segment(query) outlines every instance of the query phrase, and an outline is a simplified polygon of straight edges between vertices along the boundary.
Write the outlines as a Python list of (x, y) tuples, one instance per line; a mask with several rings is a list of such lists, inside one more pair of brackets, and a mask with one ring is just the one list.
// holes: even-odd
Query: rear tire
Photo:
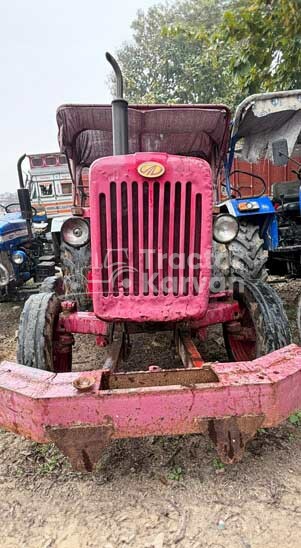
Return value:
[(234, 298), (238, 300), (241, 310), (241, 318), (239, 322), (232, 322), (223, 325), (223, 329), (225, 344), (230, 361), (242, 361), (251, 360), (270, 353), (283, 347), (292, 343), (292, 341), (289, 323), (281, 300), (275, 290), (267, 284), (260, 281), (254, 282), (246, 280), (241, 280), (240, 282), (236, 282), (234, 288)]
[(239, 224), (239, 230), (235, 239), (227, 246), (229, 251), (230, 276), (234, 278), (238, 276), (245, 279), (255, 280), (259, 279), (263, 281), (267, 280), (268, 272), (266, 266), (268, 258), (268, 253), (264, 249), (264, 242), (260, 235), (258, 226), (242, 220)]
[(61, 308), (60, 302), (57, 296), (53, 293), (41, 293), (30, 296), (26, 302), (20, 319), (18, 339), (17, 358), (18, 363), (31, 367), (49, 371), (56, 371), (54, 349), (55, 334)]

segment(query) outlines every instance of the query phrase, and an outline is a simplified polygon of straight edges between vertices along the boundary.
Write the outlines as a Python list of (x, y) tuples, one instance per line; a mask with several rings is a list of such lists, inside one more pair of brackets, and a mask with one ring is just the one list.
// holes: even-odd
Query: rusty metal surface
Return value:
[[(251, 362), (223, 363), (212, 363), (209, 368), (142, 372), (138, 373), (116, 374), (99, 370), (82, 373), (52, 373), (6, 362), (0, 365), (0, 426), (39, 442), (55, 441), (75, 463), (83, 460), (83, 445), (91, 443), (93, 447), (88, 454), (90, 463), (94, 463), (98, 456), (98, 439), (101, 444), (107, 443), (109, 439), (208, 432), (215, 443), (222, 459), (228, 462), (234, 462), (241, 458), (245, 444), (252, 436), (258, 426), (269, 427), (277, 425), (301, 407), (301, 348), (294, 344)], [(79, 391), (73, 383), (82, 377), (91, 377), (91, 389), (86, 392)], [(212, 379), (212, 374), (219, 380)]]
[(195, 345), (194, 344), (192, 339), (189, 333), (178, 330), (176, 333), (176, 346), (180, 357), (182, 361), (185, 368), (200, 368), (205, 364)]
[(205, 366), (200, 370), (196, 368), (183, 370), (184, 369), (164, 370), (159, 369), (142, 372), (111, 374), (104, 374), (102, 378), (100, 388), (104, 390), (119, 390), (139, 388), (161, 387), (180, 386), (192, 388), (199, 384), (218, 383), (219, 379), (210, 366)]
[(109, 352), (102, 369), (105, 370), (116, 371), (123, 357), (126, 353), (126, 348), (127, 344), (126, 333), (119, 328), (117, 333), (113, 338), (112, 344), (110, 346)]
[(53, 427), (48, 429), (48, 434), (50, 439), (62, 452), (69, 460), (73, 469), (82, 472), (92, 472), (106, 446), (109, 444), (113, 433), (113, 426), (109, 421), (100, 426), (94, 427), (87, 425), (74, 426), (70, 428)]
[(246, 445), (254, 436), (263, 423), (264, 419), (264, 415), (255, 416), (234, 417), (227, 417), (220, 419), (210, 419), (207, 423), (208, 433), (211, 440), (215, 446), (218, 454), (222, 462), (226, 464), (233, 464), (239, 462), (243, 457)]

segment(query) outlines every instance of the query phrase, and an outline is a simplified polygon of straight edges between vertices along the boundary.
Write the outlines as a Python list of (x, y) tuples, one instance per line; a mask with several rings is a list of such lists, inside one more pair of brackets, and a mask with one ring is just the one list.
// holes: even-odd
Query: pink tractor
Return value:
[[(73, 215), (63, 223), (61, 253), (64, 278), (50, 280), (46, 291), (28, 298), (21, 317), (19, 332), (18, 364), (4, 362), (0, 367), (0, 426), (42, 443), (54, 442), (70, 460), (75, 469), (92, 470), (106, 445), (116, 438), (208, 433), (223, 462), (234, 463), (242, 458), (245, 446), (259, 428), (277, 425), (301, 406), (301, 349), (292, 343), (288, 322), (279, 297), (268, 284), (239, 276), (234, 268), (223, 269), (223, 252), (237, 236), (239, 228), (236, 219), (214, 203), (218, 179), (228, 149), (230, 112), (224, 105), (128, 105), (123, 96), (122, 76), (116, 61), (107, 53), (117, 77), (117, 97), (110, 106), (68, 105), (59, 108), (57, 114), (61, 152), (67, 155), (73, 182)], [(153, 363), (145, 363), (143, 370), (136, 372), (126, 370), (127, 359), (136, 333), (168, 331), (183, 365), (162, 369)], [(72, 347), (77, 333), (95, 335), (95, 344), (106, 347), (102, 363), (96, 363), (93, 371), (72, 372)], [(230, 363), (205, 363), (193, 339), (206, 339), (207, 327), (221, 323)]]

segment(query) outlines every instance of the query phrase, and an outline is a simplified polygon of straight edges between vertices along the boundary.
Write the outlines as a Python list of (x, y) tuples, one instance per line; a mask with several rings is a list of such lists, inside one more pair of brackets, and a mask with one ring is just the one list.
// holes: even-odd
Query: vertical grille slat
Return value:
[(199, 294), (200, 261), (189, 257), (193, 254), (200, 257), (201, 253), (202, 194), (195, 192), (191, 182), (124, 182), (116, 182), (112, 181), (107, 192), (99, 194), (100, 222), (100, 256), (101, 260), (100, 277), (103, 296), (158, 295), (195, 295)]
[(196, 262), (194, 250), (195, 234), (195, 221), (196, 199), (196, 194), (191, 192), (191, 200), (190, 223), (190, 247), (192, 248), (192, 252), (193, 256), (190, 261), (189, 266), (189, 295), (194, 295), (195, 271)]
[(185, 262), (183, 272), (183, 294), (188, 296), (190, 283), (189, 272), (189, 266), (190, 244), (190, 229), (191, 207), (191, 184), (189, 181), (186, 186), (185, 207), (184, 235), (184, 252)]
[(173, 256), (172, 260), (173, 266), (173, 291), (174, 295), (178, 295), (179, 289), (179, 262), (180, 240), (180, 228), (181, 206), (181, 183), (177, 182), (175, 186), (174, 218), (173, 235)]
[(185, 222), (186, 216), (185, 212), (186, 202), (187, 189), (188, 183), (185, 185), (181, 184), (180, 215), (180, 226), (179, 230), (180, 234), (179, 253), (179, 264), (178, 275), (179, 279), (178, 284), (179, 289), (178, 290), (179, 294), (184, 294), (185, 290), (185, 282), (184, 278), (185, 264), (189, 258), (185, 254)]
[(152, 251), (154, 249), (153, 228), (153, 224), (154, 218), (153, 220), (154, 197), (154, 186), (150, 182), (149, 187), (149, 213), (148, 236), (148, 266), (149, 278), (150, 280), (152, 276), (154, 271), (154, 255)]
[(139, 233), (138, 237), (139, 247), (139, 258), (138, 262), (139, 274), (139, 294), (144, 294), (144, 252), (143, 254), (144, 246), (144, 220), (145, 222), (144, 216), (145, 212), (144, 210), (143, 189), (143, 185), (139, 184), (138, 187), (138, 211)]
[(155, 182), (154, 185), (154, 191), (153, 214), (153, 246), (152, 250), (153, 254), (153, 283), (152, 283), (154, 295), (158, 295), (158, 276), (159, 274), (158, 269), (159, 265), (158, 256), (158, 247), (159, 235), (158, 228), (159, 207), (160, 191), (160, 187), (159, 183)]
[[(194, 247), (194, 251), (195, 255), (201, 257), (201, 233), (202, 211), (202, 195), (198, 193), (196, 196), (195, 213), (195, 226)], [(200, 260), (198, 263), (194, 271), (195, 272), (194, 277), (194, 283), (193, 294), (196, 295), (199, 293), (200, 271)]]
[(118, 182), (116, 190), (116, 216), (114, 220), (116, 224), (117, 238), (117, 262), (118, 266), (117, 269), (116, 278), (117, 294), (124, 293), (124, 287), (123, 283), (125, 271), (125, 266), (123, 262), (123, 219), (122, 196), (122, 191), (121, 184)]
[(170, 258), (174, 252), (174, 215), (175, 193), (175, 186), (173, 183), (170, 188), (170, 203), (169, 226), (169, 232), (168, 255), (168, 269), (169, 287), (169, 291), (173, 293), (173, 266), (172, 261)]
[[(143, 184), (143, 210), (144, 214), (143, 221), (143, 248), (145, 252), (143, 258), (143, 270), (145, 277), (146, 281), (149, 277), (149, 271), (150, 273), (149, 264), (149, 257), (147, 251), (149, 248), (149, 216), (150, 212), (149, 201), (149, 185), (146, 181)], [(148, 284), (145, 284), (143, 291), (143, 295), (147, 295), (149, 291), (148, 288)]]
[(165, 184), (159, 185), (159, 193), (158, 216), (157, 215), (158, 222), (158, 289), (159, 293), (163, 293), (163, 231), (164, 209), (164, 196)]
[(110, 192), (106, 196), (106, 213), (107, 217), (106, 222), (106, 236), (107, 242), (106, 257), (105, 259), (107, 267), (108, 277), (107, 290), (109, 296), (113, 293), (113, 267), (114, 259), (112, 253), (113, 245), (112, 241), (113, 237), (112, 232), (112, 214), (111, 195), (111, 191), (112, 185), (115, 185), (115, 183), (111, 183), (110, 188)]
[(105, 194), (101, 193), (99, 197), (100, 215), (100, 233), (101, 253), (100, 257), (101, 259), (100, 272), (101, 286), (104, 297), (108, 295), (108, 279), (107, 256), (107, 247), (108, 249), (107, 240), (107, 217), (106, 198)]
[(134, 281), (132, 290), (135, 296), (139, 294), (139, 231), (142, 229), (139, 227), (138, 202), (138, 186), (137, 182), (133, 182), (132, 185), (132, 225), (131, 229), (133, 234), (133, 264), (134, 274), (133, 272)]
[(170, 200), (170, 183), (166, 182), (164, 186), (164, 203), (163, 228), (163, 232), (162, 236), (163, 240), (162, 244), (163, 254), (163, 279), (165, 280), (165, 284), (163, 290), (163, 294), (167, 295), (170, 287), (169, 276), (168, 256), (169, 254), (170, 230), (171, 203)]
[(123, 284), (123, 290), (125, 295), (129, 295), (130, 282), (130, 278), (129, 265), (130, 265), (129, 258), (129, 241), (128, 218), (128, 193), (127, 184), (124, 182), (122, 182), (121, 187), (121, 197), (122, 219), (122, 254), (123, 274), (122, 278)]
[(110, 261), (112, 265), (112, 273), (109, 278), (110, 284), (113, 288), (113, 293), (115, 297), (119, 294), (118, 281), (119, 274), (118, 269), (118, 243), (117, 230), (119, 230), (117, 219), (117, 203), (116, 188), (116, 184), (114, 181), (110, 186), (110, 193), (111, 227), (111, 250), (109, 247), (109, 254), (111, 254), (111, 258)]

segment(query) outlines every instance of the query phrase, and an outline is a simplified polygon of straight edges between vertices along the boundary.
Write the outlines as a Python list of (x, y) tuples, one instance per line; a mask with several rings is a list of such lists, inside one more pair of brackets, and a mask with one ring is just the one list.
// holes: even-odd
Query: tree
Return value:
[(246, 2), (240, 7), (226, 11), (221, 24), (213, 39), (218, 41), (221, 47), (225, 46), (231, 53), (229, 60), (229, 67), (233, 75), (236, 88), (240, 91), (241, 97), (255, 93), (269, 91), (301, 88), (301, 74), (300, 70), (301, 62), (301, 0), (251, 0)]
[(225, 54), (217, 56), (216, 51), (210, 42), (210, 36), (221, 21), (225, 8), (229, 6), (229, 1), (223, 0), (179, 0), (171, 4), (159, 5), (150, 8), (146, 13), (139, 11), (136, 18), (132, 24), (133, 34), (133, 42), (124, 44), (117, 54), (126, 82), (126, 95), (130, 102), (161, 103), (199, 103), (232, 101), (233, 93), (229, 73), (225, 59)]

